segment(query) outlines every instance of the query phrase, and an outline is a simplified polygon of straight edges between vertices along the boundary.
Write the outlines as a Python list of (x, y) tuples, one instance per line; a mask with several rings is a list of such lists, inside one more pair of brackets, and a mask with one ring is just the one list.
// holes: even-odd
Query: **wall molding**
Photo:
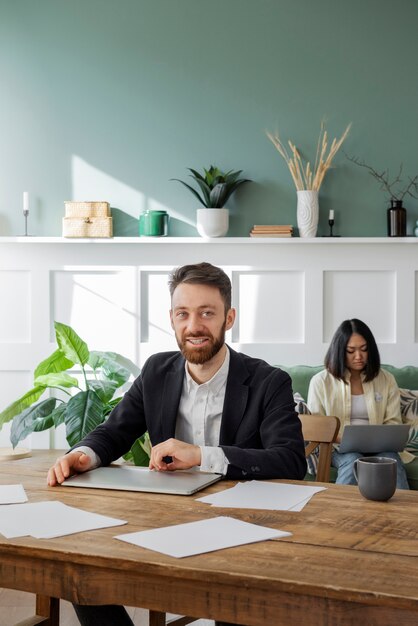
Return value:
[[(174, 266), (203, 261), (222, 266), (231, 278), (233, 286), (233, 303), (238, 312), (236, 324), (226, 337), (233, 348), (277, 365), (321, 364), (333, 331), (344, 318), (359, 317), (370, 325), (377, 339), (383, 362), (399, 366), (418, 363), (418, 271), (417, 238), (346, 238), (284, 239), (224, 238), (209, 240), (198, 238), (128, 238), (71, 240), (59, 238), (4, 238), (0, 239), (0, 291), (2, 295), (0, 311), (0, 410), (31, 388), (34, 367), (55, 349), (53, 320), (70, 324), (88, 344), (90, 349), (118, 351), (141, 366), (153, 351), (177, 349), (167, 316), (170, 305), (167, 286), (168, 273)], [(37, 447), (47, 447), (52, 444), (50, 434), (35, 433), (29, 443)], [(0, 445), (8, 445), (7, 427), (0, 431)], [(54, 445), (66, 444), (59, 436), (55, 437)]]

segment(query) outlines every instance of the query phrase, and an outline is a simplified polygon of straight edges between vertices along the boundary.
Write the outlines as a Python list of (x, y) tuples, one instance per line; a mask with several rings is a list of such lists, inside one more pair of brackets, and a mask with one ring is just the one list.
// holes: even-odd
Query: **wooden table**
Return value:
[[(392, 626), (397, 623), (407, 626), (418, 623), (418, 492), (398, 491), (387, 504), (364, 501), (356, 487), (329, 485), (327, 490), (316, 495), (301, 513), (213, 508), (196, 501), (193, 497), (83, 489), (47, 488), (45, 472), (57, 455), (56, 451), (34, 452), (33, 458), (0, 463), (0, 484), (23, 483), (30, 501), (56, 500), (91, 511), (128, 520), (128, 526), (96, 530), (44, 541), (28, 537), (7, 540), (0, 535), (0, 587), (22, 590), (87, 604), (115, 603), (257, 626), (273, 625), (346, 626)], [(290, 531), (294, 534), (286, 539), (263, 542), (181, 559), (177, 559), (115, 540), (113, 535), (218, 516), (227, 515), (258, 524)], [(222, 481), (206, 489), (205, 494), (233, 485)]]

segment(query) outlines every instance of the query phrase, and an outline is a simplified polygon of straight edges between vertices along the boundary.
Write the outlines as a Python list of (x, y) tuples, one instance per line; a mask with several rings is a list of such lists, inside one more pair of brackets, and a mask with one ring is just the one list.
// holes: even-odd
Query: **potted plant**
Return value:
[(359, 158), (349, 156), (347, 153), (346, 156), (351, 162), (368, 170), (369, 174), (380, 183), (380, 187), (387, 195), (392, 205), (387, 210), (387, 228), (388, 236), (406, 236), (406, 223), (407, 213), (405, 207), (403, 207), (403, 198), (407, 195), (416, 199), (418, 190), (418, 174), (412, 178), (408, 177), (408, 182), (404, 182), (402, 175), (403, 166), (401, 163), (398, 174), (391, 179), (388, 169), (379, 172)]
[[(128, 359), (114, 352), (89, 351), (88, 346), (70, 326), (54, 321), (55, 332), (58, 348), (37, 366), (34, 373), (34, 387), (0, 413), (0, 429), (4, 423), (13, 420), (10, 437), (13, 448), (22, 440), (35, 431), (41, 431), (64, 424), (66, 429), (66, 438), (69, 445), (74, 446), (90, 432), (105, 420), (121, 398), (113, 396), (131, 377), (139, 374), (139, 368)], [(130, 451), (124, 458), (131, 460), (138, 465), (147, 465), (150, 451), (148, 435), (145, 435), (134, 443)], [(76, 365), (82, 369), (83, 387), (75, 376), (68, 373)], [(50, 395), (45, 399), (38, 401), (47, 391)]]
[(235, 171), (232, 170), (225, 172), (214, 166), (212, 164), (209, 169), (204, 169), (202, 174), (192, 168), (188, 168), (192, 177), (199, 188), (200, 192), (187, 183), (179, 179), (173, 179), (181, 183), (192, 192), (194, 196), (198, 199), (203, 208), (197, 209), (197, 230), (202, 237), (220, 237), (226, 235), (229, 225), (229, 212), (225, 205), (231, 195), (235, 192), (238, 187), (247, 182), (252, 182), (248, 179), (238, 178), (243, 170)]
[(288, 143), (290, 154), (278, 133), (265, 133), (287, 164), (297, 191), (297, 220), (300, 237), (315, 237), (317, 231), (319, 212), (318, 196), (320, 188), (336, 154), (348, 135), (351, 125), (349, 124), (339, 139), (334, 138), (330, 145), (324, 121), (322, 121), (317, 146), (315, 161), (313, 169), (310, 162), (305, 160), (296, 146), (289, 139)]

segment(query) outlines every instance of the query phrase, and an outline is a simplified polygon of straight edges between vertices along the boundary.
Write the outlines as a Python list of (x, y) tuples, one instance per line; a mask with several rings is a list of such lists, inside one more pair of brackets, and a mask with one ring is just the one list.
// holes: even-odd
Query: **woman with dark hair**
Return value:
[[(341, 420), (341, 426), (337, 442), (340, 442), (345, 425), (350, 424), (402, 424), (400, 408), (400, 393), (394, 376), (380, 367), (380, 355), (372, 332), (365, 323), (357, 319), (343, 321), (335, 332), (325, 357), (325, 369), (317, 374), (311, 379), (308, 395), (308, 407), (313, 414), (335, 415)], [(366, 455), (355, 452), (341, 453), (335, 445), (332, 457), (332, 464), (338, 471), (336, 482), (340, 484), (357, 484), (353, 471), (354, 460)], [(396, 452), (384, 452), (380, 454), (397, 460), (397, 488), (409, 489), (406, 473), (400, 457)]]

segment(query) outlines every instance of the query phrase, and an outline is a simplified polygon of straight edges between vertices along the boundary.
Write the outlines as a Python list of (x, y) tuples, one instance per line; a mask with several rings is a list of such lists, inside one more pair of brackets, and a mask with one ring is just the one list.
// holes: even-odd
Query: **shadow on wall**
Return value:
[(118, 208), (111, 207), (111, 212), (113, 220), (113, 230), (114, 236), (138, 236), (138, 224), (139, 220)]
[(111, 203), (113, 222), (113, 236), (139, 236), (139, 216), (145, 210), (166, 210), (169, 215), (168, 236), (197, 236), (197, 232), (193, 221), (189, 218), (181, 215), (169, 206), (165, 205), (135, 188), (110, 175), (89, 163), (77, 155), (72, 155), (72, 199), (82, 201), (86, 199), (106, 200)]

